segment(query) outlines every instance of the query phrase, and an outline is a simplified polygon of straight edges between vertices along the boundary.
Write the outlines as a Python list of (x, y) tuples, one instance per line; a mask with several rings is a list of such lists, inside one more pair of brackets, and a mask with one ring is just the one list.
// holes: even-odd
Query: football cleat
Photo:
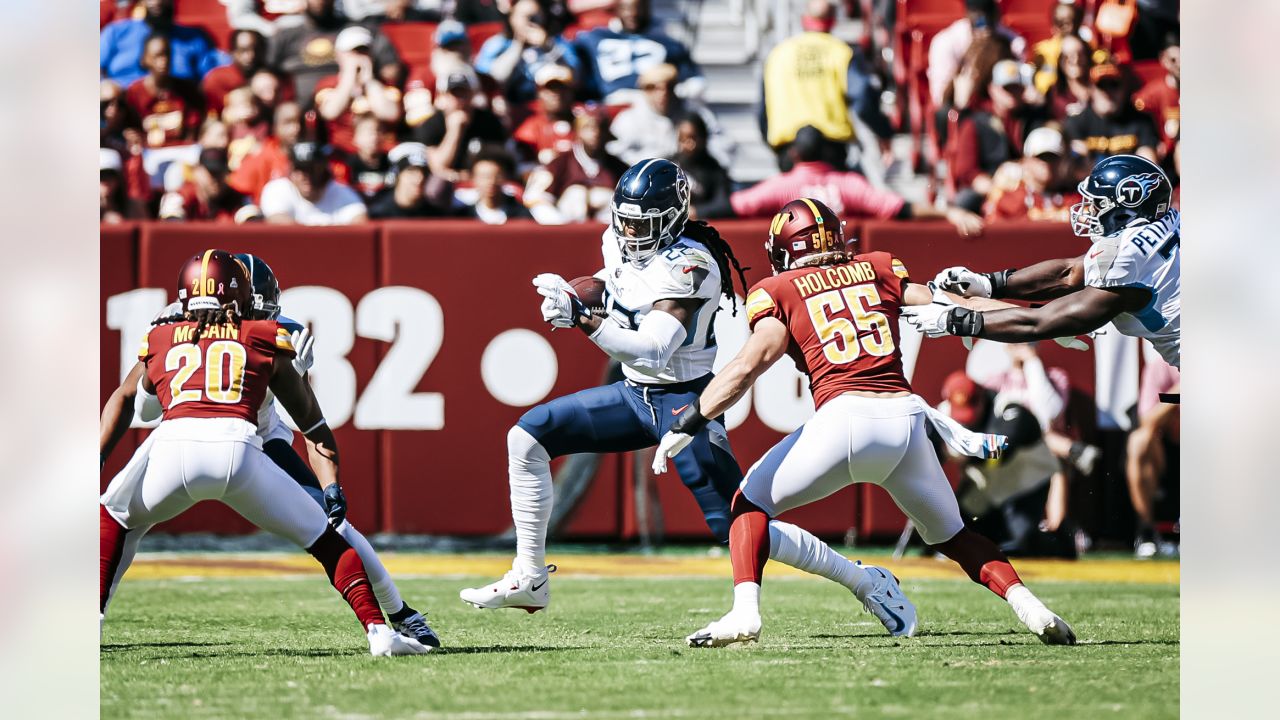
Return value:
[(862, 603), (867, 611), (877, 618), (884, 626), (891, 636), (913, 636), (917, 626), (917, 611), (912, 602), (905, 596), (896, 577), (885, 568), (870, 566), (862, 566), (866, 575), (870, 582), (863, 582), (854, 593)]
[(393, 629), (405, 636), (416, 640), (423, 645), (432, 648), (439, 648), (441, 644), (437, 635), (427, 623), (423, 614), (413, 610), (406, 605), (405, 608), (411, 613), (399, 620), (392, 620), (390, 624)]
[(538, 575), (527, 575), (514, 568), (506, 573), (502, 579), (484, 587), (463, 589), (459, 594), (461, 599), (479, 609), (519, 608), (531, 614), (549, 606), (549, 574), (558, 570), (555, 564), (548, 564), (545, 572)]
[(400, 634), (387, 625), (383, 624), (370, 624), (367, 635), (371, 655), (378, 657), (425, 654), (432, 649), (414, 639)]
[(689, 647), (724, 647), (737, 643), (758, 642), (762, 623), (759, 614), (731, 610), (729, 613), (686, 638)]
[(1062, 618), (1051, 611), (1038, 599), (1028, 593), (1026, 598), (1012, 605), (1020, 621), (1046, 645), (1075, 645), (1077, 640), (1074, 631)]

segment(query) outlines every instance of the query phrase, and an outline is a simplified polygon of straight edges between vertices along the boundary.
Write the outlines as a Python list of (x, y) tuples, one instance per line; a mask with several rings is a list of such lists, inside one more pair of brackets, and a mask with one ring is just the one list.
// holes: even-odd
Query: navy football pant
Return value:
[[(655, 446), (684, 408), (695, 400), (714, 376), (709, 374), (695, 380), (665, 385), (640, 385), (628, 380), (577, 392), (534, 407), (519, 419), (518, 425), (541, 444), (551, 458), (569, 454), (591, 452), (599, 453), (632, 451)], [(730, 502), (742, 479), (742, 473), (730, 449), (722, 417), (710, 422), (685, 450), (672, 460), (683, 482), (695, 498), (713, 535), (722, 543), (727, 542), (730, 522)]]

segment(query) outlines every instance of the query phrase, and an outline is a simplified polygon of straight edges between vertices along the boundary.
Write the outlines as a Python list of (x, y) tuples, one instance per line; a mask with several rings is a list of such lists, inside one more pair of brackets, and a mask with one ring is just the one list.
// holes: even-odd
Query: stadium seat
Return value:
[(1049, 38), (1052, 34), (1051, 13), (1056, 0), (1001, 0), (1000, 5), (1003, 24), (1011, 28), (1026, 39), (1028, 46), (1042, 40)]
[(895, 81), (905, 98), (909, 131), (911, 139), (911, 165), (919, 170), (922, 157), (921, 134), (925, 127), (925, 119), (932, 111), (926, 73), (929, 41), (940, 31), (966, 14), (963, 0), (898, 0), (897, 27), (894, 34)]
[[(410, 23), (386, 23), (381, 26), (381, 30), (397, 50), (403, 63), (411, 67), (429, 65), (431, 53), (434, 48), (434, 35), (437, 27), (436, 23), (412, 22)], [(473, 51), (477, 49), (473, 44)]]
[(1166, 72), (1164, 68), (1158, 60), (1145, 60), (1131, 63), (1126, 66), (1128, 70), (1132, 73), (1136, 87), (1141, 87), (1152, 80), (1164, 77)]
[(467, 26), (467, 33), (471, 43), (473, 55), (478, 52), (483, 45), (489, 38), (502, 32), (503, 28), (503, 23), (499, 22), (491, 22), (489, 23), (478, 23)]
[(219, 0), (179, 0), (175, 5), (175, 20), (177, 24), (203, 28), (212, 38), (218, 47), (224, 50), (228, 49), (232, 29), (227, 17), (227, 7)]

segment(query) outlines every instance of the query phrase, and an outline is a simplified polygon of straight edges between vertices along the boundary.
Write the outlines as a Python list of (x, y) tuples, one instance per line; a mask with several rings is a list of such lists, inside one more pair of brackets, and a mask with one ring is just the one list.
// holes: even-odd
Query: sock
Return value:
[(100, 613), (105, 613), (123, 556), (127, 530), (107, 512), (106, 508), (100, 504)]
[(1005, 598), (1009, 588), (1022, 582), (1006, 556), (987, 538), (965, 527), (951, 539), (931, 547), (959, 564), (973, 581), (984, 585), (1001, 598)]
[(545, 573), (545, 546), (547, 529), (553, 504), (553, 486), (549, 464), (550, 458), (544, 447), (518, 424), (509, 431), (508, 438), (510, 498), (516, 537), (516, 559), (513, 566), (529, 575), (539, 576)]
[(736, 584), (734, 588), (734, 595), (733, 612), (747, 612), (759, 615), (759, 598), (761, 587), (758, 583), (749, 581)]
[(365, 570), (358, 554), (332, 527), (326, 524), (324, 533), (306, 550), (322, 564), (331, 583), (351, 607), (365, 631), (373, 624), (386, 624), (378, 607)]
[(346, 520), (338, 527), (338, 532), (359, 555), (377, 601), (383, 612), (389, 616), (399, 612), (405, 605), (394, 582), (374, 549), (365, 537)]
[(765, 513), (747, 500), (739, 491), (732, 500), (733, 519), (729, 534), (730, 555), (735, 586), (741, 583), (752, 582), (758, 586), (762, 580), (763, 568), (769, 557), (770, 547), (769, 519)]
[(1006, 593), (1005, 599), (1014, 610), (1017, 615), (1022, 618), (1027, 610), (1044, 605), (1041, 601), (1032, 594), (1030, 590), (1020, 583), (1017, 583), (1009, 588)]
[(769, 523), (770, 559), (838, 583), (853, 591), (867, 575), (862, 568), (838, 553), (825, 543), (804, 529), (789, 523), (774, 520)]

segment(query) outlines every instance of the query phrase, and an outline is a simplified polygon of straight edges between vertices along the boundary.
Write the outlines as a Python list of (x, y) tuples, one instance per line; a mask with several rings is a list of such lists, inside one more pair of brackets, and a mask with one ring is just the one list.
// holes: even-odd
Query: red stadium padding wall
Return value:
[[(311, 325), (318, 342), (312, 380), (341, 446), (343, 475), (352, 521), (365, 531), (464, 536), (498, 534), (510, 525), (505, 468), (505, 434), (532, 404), (600, 383), (606, 358), (577, 331), (551, 332), (541, 321), (530, 279), (539, 272), (556, 272), (567, 278), (593, 273), (600, 264), (600, 226), (551, 227), (517, 223), (495, 228), (470, 222), (385, 222), (346, 229), (152, 223), (101, 228), (102, 402), (114, 390), (150, 320), (173, 294), (174, 274), (183, 260), (207, 246), (252, 253), (267, 259), (282, 280), (284, 314)], [(915, 279), (922, 282), (952, 263), (994, 269), (1083, 252), (1087, 243), (1064, 226), (1028, 223), (994, 226), (980, 239), (960, 239), (948, 224), (868, 223), (848, 228), (864, 249), (887, 250), (902, 258)], [(746, 401), (729, 413), (730, 439), (744, 469), (807, 416), (811, 403), (795, 370), (781, 368), (764, 376)], [(788, 518), (824, 536), (888, 537), (901, 531), (903, 519), (883, 490), (861, 485), (792, 513)], [(634, 535), (629, 458), (605, 458), (594, 483), (566, 529), (575, 538), (625, 539)], [(937, 402), (945, 374), (963, 366), (966, 352), (957, 338), (920, 345), (912, 384), (929, 402)], [(668, 537), (709, 538), (696, 506), (673, 473), (657, 478)], [(769, 272), (762, 248), (766, 221), (718, 222), (754, 281)], [(237, 533), (252, 531), (248, 523), (217, 503), (204, 503), (159, 531)], [(1064, 367), (1081, 393), (1093, 391), (1093, 355), (1048, 346), (1042, 352), (1048, 364)], [(741, 310), (736, 318), (722, 312), (717, 331), (723, 349), (735, 349), (747, 332)], [(101, 478), (104, 487), (147, 431), (133, 430), (109, 460)], [(903, 349), (916, 353), (909, 337)]]

